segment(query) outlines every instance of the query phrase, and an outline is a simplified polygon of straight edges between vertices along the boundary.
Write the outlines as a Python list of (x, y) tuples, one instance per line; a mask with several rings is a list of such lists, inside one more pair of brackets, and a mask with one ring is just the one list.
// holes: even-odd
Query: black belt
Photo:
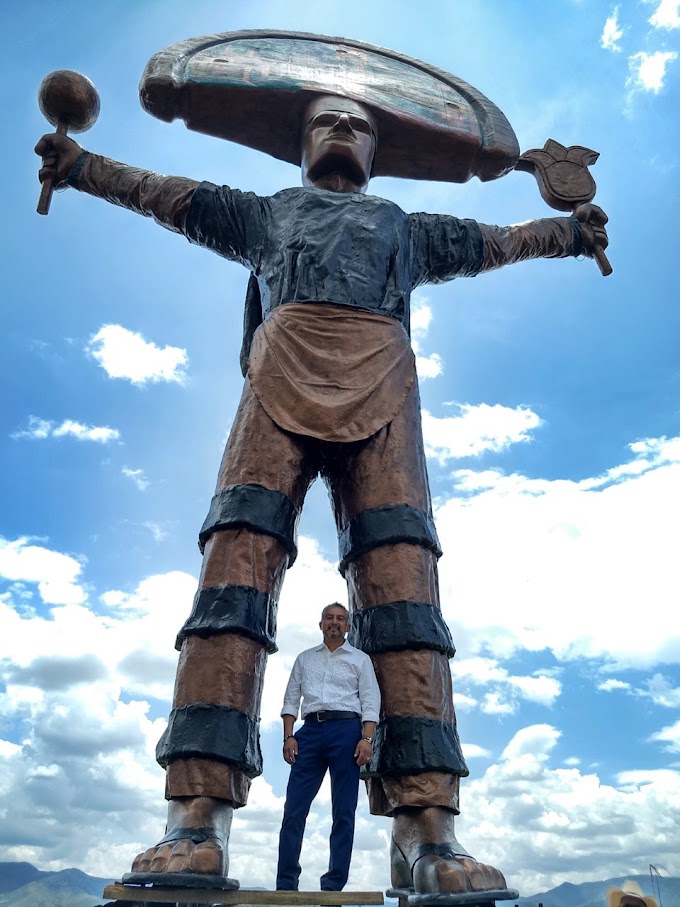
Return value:
[(322, 722), (332, 720), (348, 720), (353, 719), (360, 720), (362, 715), (349, 711), (323, 710), (307, 714), (304, 718), (304, 722)]

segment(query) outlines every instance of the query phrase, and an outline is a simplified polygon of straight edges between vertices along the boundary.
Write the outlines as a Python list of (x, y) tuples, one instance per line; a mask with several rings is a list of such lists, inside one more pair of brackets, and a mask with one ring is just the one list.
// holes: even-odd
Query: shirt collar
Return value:
[[(343, 649), (346, 651), (351, 651), (352, 648), (346, 638), (342, 645), (338, 647), (339, 648), (333, 651), (336, 651)], [(319, 652), (325, 650), (332, 654), (331, 650), (328, 649), (324, 640), (314, 649)]]

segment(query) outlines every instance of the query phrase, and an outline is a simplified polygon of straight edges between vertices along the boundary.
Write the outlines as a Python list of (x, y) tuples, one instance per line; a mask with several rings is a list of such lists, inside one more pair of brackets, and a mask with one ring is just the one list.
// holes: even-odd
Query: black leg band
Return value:
[(184, 639), (189, 636), (199, 636), (203, 638), (226, 632), (238, 632), (262, 643), (270, 654), (277, 651), (275, 640), (276, 619), (278, 602), (270, 596), (249, 586), (231, 584), (204, 588), (199, 590), (195, 596), (191, 614), (177, 636), (175, 648), (179, 650)]
[(161, 737), (156, 749), (156, 760), (164, 768), (175, 759), (194, 757), (203, 757), (238, 766), (247, 776), (252, 778), (262, 773), (262, 759), (258, 731), (258, 722), (240, 710), (211, 704), (199, 703), (172, 710), (167, 728)]
[(373, 740), (373, 754), (370, 764), (364, 774), (371, 777), (416, 775), (428, 772), (437, 772), (465, 776), (469, 774), (463, 755), (456, 727), (433, 719), (417, 717), (390, 716), (382, 719), (376, 730)]
[(399, 601), (352, 612), (349, 643), (369, 654), (414, 649), (429, 649), (446, 654), (450, 659), (455, 655), (455, 649), (449, 629), (445, 622), (439, 609), (433, 605), (412, 601)]
[(348, 562), (380, 546), (401, 543), (409, 543), (418, 545), (433, 551), (438, 558), (442, 553), (433, 520), (428, 514), (408, 504), (392, 504), (366, 510), (354, 517), (339, 533), (340, 572), (344, 575)]
[(227, 487), (213, 497), (208, 515), (199, 533), (199, 547), (202, 553), (206, 542), (215, 531), (224, 529), (245, 528), (253, 532), (268, 535), (277, 538), (289, 553), (289, 567), (293, 564), (297, 555), (296, 534), (299, 512), (290, 499), (282, 492), (271, 490), (256, 484), (241, 484)]

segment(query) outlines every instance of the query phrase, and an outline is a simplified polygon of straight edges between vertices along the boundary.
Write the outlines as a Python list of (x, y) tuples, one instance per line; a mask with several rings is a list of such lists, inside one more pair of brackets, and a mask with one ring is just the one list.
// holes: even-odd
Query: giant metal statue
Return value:
[[(96, 94), (73, 74), (61, 74), (43, 91), (43, 109), (62, 134), (45, 136), (35, 150), (45, 158), (40, 179), (76, 188), (147, 216), (251, 271), (246, 300), (242, 361), (245, 383), (199, 543), (205, 556), (193, 610), (178, 635), (179, 661), (172, 713), (156, 754), (167, 773), (168, 824), (162, 841), (135, 859), (129, 883), (192, 884), (228, 888), (228, 842), (233, 810), (245, 806), (251, 780), (262, 771), (257, 723), (265, 662), (275, 648), (276, 610), (284, 574), (296, 557), (296, 528), (306, 492), (318, 474), (328, 485), (338, 532), (340, 569), (348, 584), (353, 643), (372, 656), (384, 703), (366, 783), (372, 814), (393, 817), (392, 884), (414, 903), (486, 902), (516, 896), (497, 869), (476, 861), (455, 839), (454, 820), (459, 811), (459, 779), (468, 774), (456, 728), (449, 664), (455, 649), (440, 610), (437, 564), (441, 551), (433, 521), (423, 445), (414, 355), (409, 340), (409, 300), (414, 287), (469, 276), (529, 258), (595, 257), (607, 274), (605, 215), (589, 203), (596, 189), (586, 167), (598, 156), (584, 147), (566, 148), (552, 141), (520, 158), (514, 133), (501, 111), (475, 89), (455, 77), (393, 52), (346, 40), (294, 33), (257, 31), (215, 35), (175, 44), (150, 60), (140, 86), (143, 107), (163, 120), (182, 118), (191, 129), (248, 145), (302, 167), (302, 185), (267, 197), (183, 178), (161, 176), (85, 152), (63, 132), (89, 126), (97, 112)], [(571, 215), (500, 228), (441, 214), (407, 214), (391, 202), (365, 193), (371, 174), (454, 181), (498, 179), (514, 167), (534, 172), (546, 201)]]

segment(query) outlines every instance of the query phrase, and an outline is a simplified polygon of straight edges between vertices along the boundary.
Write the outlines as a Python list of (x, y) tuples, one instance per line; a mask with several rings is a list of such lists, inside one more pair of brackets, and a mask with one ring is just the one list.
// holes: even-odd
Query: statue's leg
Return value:
[(274, 644), (277, 604), (285, 570), (295, 557), (295, 538), (299, 510), (314, 473), (304, 440), (280, 430), (264, 412), (247, 382), (220, 468), (216, 492), (199, 538), (204, 548), (204, 561), (192, 612), (177, 637), (181, 649), (169, 726), (158, 745), (157, 758), (166, 769), (166, 798), (170, 801), (165, 839), (134, 859), (133, 873), (194, 873), (223, 876), (228, 874), (228, 839), (234, 809), (246, 804), (251, 779), (262, 772), (258, 727), (261, 694), (267, 653), (277, 650)]
[(336, 509), (342, 569), (347, 580), (352, 618), (351, 642), (371, 654), (382, 693), (382, 714), (376, 737), (367, 787), (372, 814), (393, 816), (392, 879), (394, 887), (414, 887), (418, 894), (443, 894), (505, 889), (505, 880), (498, 870), (477, 862), (456, 842), (453, 820), (458, 813), (459, 778), (468, 774), (457, 733), (448, 660), (454, 653), (451, 637), (440, 611), (437, 566), (439, 547), (433, 523), (421, 429), (418, 392), (414, 385), (397, 417), (368, 441), (354, 445), (327, 476)]

